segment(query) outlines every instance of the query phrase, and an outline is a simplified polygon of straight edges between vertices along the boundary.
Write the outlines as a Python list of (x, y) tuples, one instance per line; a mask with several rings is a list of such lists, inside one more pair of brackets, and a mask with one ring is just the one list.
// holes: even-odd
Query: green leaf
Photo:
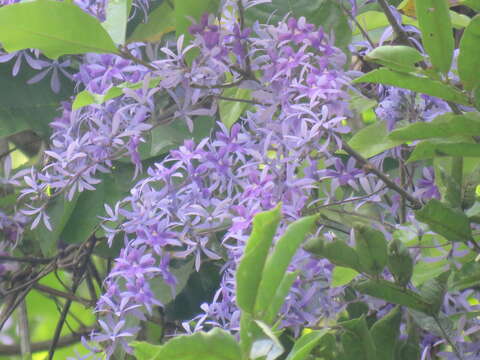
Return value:
[(390, 243), (388, 249), (388, 268), (394, 277), (397, 283), (402, 286), (406, 286), (412, 277), (413, 273), (413, 260), (408, 250), (399, 239), (393, 239)]
[(367, 54), (365, 58), (368, 61), (374, 62), (387, 67), (393, 70), (396, 70), (402, 72), (415, 72), (417, 69), (415, 64), (423, 60), (422, 54), (417, 50), (409, 46), (399, 45), (394, 46), (388, 45), (383, 46), (379, 46)]
[(420, 122), (414, 123), (402, 128), (393, 131), (389, 136), (390, 139), (398, 141), (408, 141), (433, 138), (437, 137), (441, 138), (455, 136), (471, 136), (480, 135), (480, 115), (476, 113), (466, 113), (462, 115), (456, 115), (452, 113), (447, 113), (436, 117), (432, 122)]
[(254, 324), (260, 329), (264, 336), (257, 338), (253, 343), (250, 352), (250, 359), (265, 358), (265, 360), (273, 360), (277, 358), (284, 353), (284, 347), (280, 342), (277, 337), (269, 327), (264, 323), (255, 319)]
[(331, 262), (336, 265), (344, 267), (348, 267), (360, 271), (359, 257), (355, 250), (349, 246), (343, 241), (336, 239), (329, 243), (325, 244), (323, 240), (319, 238), (309, 240), (304, 247), (305, 250), (316, 256), (326, 258)]
[(442, 259), (431, 263), (423, 262), (419, 262), (415, 264), (413, 273), (412, 280), (413, 285), (417, 287), (424, 283), (428, 280), (439, 275), (445, 271), (445, 269), (448, 265), (448, 260)]
[(402, 317), (401, 306), (397, 306), (382, 318), (374, 323), (370, 330), (377, 350), (377, 358), (383, 360), (394, 360), (394, 352), (397, 341), (400, 334), (400, 325)]
[[(96, 185), (95, 190), (91, 191), (86, 190), (79, 194), (76, 206), (61, 233), (61, 237), (64, 242), (71, 244), (84, 242), (98, 229), (101, 222), (100, 216), (105, 215), (104, 203), (112, 205), (128, 194), (131, 183), (127, 180), (132, 178), (133, 174), (133, 166), (116, 164), (115, 168), (111, 174), (104, 174), (101, 178), (102, 181)], [(126, 183), (120, 179), (127, 179)]]
[(477, 70), (480, 68), (480, 53), (478, 50), (480, 46), (480, 15), (476, 15), (463, 33), (460, 43), (460, 52), (458, 56), (458, 73), (463, 85), (465, 89), (472, 90), (480, 86), (480, 77)]
[(350, 42), (352, 33), (348, 20), (343, 11), (341, 4), (334, 0), (272, 0), (271, 3), (263, 4), (252, 7), (246, 11), (246, 21), (249, 26), (255, 22), (276, 24), (284, 18), (288, 13), (293, 17), (298, 18), (304, 16), (310, 23), (321, 26), (326, 33), (335, 33), (335, 44), (339, 47), (346, 47)]
[(442, 313), (437, 316), (437, 320), (435, 320), (435, 317), (427, 315), (423, 313), (413, 310), (409, 310), (412, 316), (411, 316), (416, 325), (430, 333), (442, 338), (444, 338), (444, 332), (451, 338), (455, 338), (456, 334), (453, 321)]
[(163, 1), (161, 5), (159, 6), (148, 15), (148, 21), (145, 23), (140, 23), (135, 29), (132, 34), (128, 39), (127, 42), (146, 42), (159, 43), (164, 35), (175, 30), (175, 22), (174, 9), (168, 1)]
[[(230, 128), (240, 117), (250, 105), (249, 103), (245, 102), (229, 100), (219, 100), (218, 104), (219, 108), (220, 117), (223, 124)], [(249, 89), (235, 88), (228, 88), (224, 90), (222, 97), (228, 97), (233, 99), (246, 100), (250, 100), (250, 95), (251, 91)]]
[[(368, 158), (372, 157), (401, 144), (401, 141), (393, 140), (389, 138), (385, 121), (378, 121), (363, 128), (359, 131), (355, 133), (348, 143), (353, 149), (360, 153), (363, 157)], [(375, 138), (375, 142), (371, 140)]]
[(286, 359), (287, 360), (305, 360), (311, 352), (318, 344), (327, 333), (327, 330), (315, 330), (311, 332), (303, 335), (298, 339), (296, 340), (292, 349)]
[(73, 102), (72, 107), (73, 110), (77, 110), (83, 107), (94, 104), (100, 105), (107, 101), (123, 95), (124, 93), (123, 89), (128, 89), (135, 90), (140, 89), (144, 87), (151, 88), (156, 87), (159, 83), (161, 79), (159, 78), (154, 78), (149, 81), (148, 86), (145, 81), (141, 81), (134, 83), (126, 82), (110, 88), (108, 90), (105, 94), (98, 94), (92, 93), (87, 90), (83, 90), (77, 94)]
[(108, 33), (116, 45), (124, 45), (126, 35), (128, 18), (131, 10), (132, 0), (108, 0), (106, 7), (106, 19), (101, 23), (103, 27)]
[(332, 273), (332, 277), (331, 286), (333, 287), (337, 287), (341, 286), (346, 285), (351, 282), (354, 278), (358, 276), (359, 274), (357, 271), (350, 268), (339, 266), (335, 266)]
[(425, 301), (421, 296), (414, 292), (404, 288), (386, 280), (363, 280), (354, 284), (354, 289), (360, 292), (386, 301), (395, 304), (404, 306), (421, 311), (428, 314), (432, 313), (431, 304)]
[(160, 345), (152, 344), (142, 341), (136, 341), (130, 344), (134, 349), (135, 358), (138, 360), (151, 360), (155, 358), (155, 354), (158, 353)]
[(266, 260), (278, 225), (281, 217), (280, 206), (278, 206), (274, 209), (257, 214), (254, 218), (252, 232), (245, 247), (244, 253), (239, 264), (236, 275), (237, 289), (236, 298), (238, 306), (244, 311), (249, 313), (253, 313), (256, 298)]
[(53, 118), (59, 115), (60, 102), (68, 99), (73, 90), (72, 83), (61, 77), (61, 90), (57, 95), (52, 91), (50, 87), (49, 81), (43, 81), (33, 84), (27, 84), (27, 81), (35, 75), (38, 71), (32, 69), (28, 66), (24, 66), (16, 77), (11, 76), (11, 68), (6, 64), (0, 64), (0, 91), (1, 95), (0, 100), (0, 137), (8, 136), (26, 130), (30, 129), (43, 138), (48, 139), (52, 130), (49, 125)]
[(465, 95), (453, 87), (438, 81), (418, 76), (411, 74), (398, 72), (384, 68), (380, 68), (372, 71), (354, 80), (353, 83), (365, 83), (369, 82), (394, 86), (411, 90), (440, 98), (449, 101), (464, 105), (469, 105), (469, 100)]
[(470, 157), (480, 157), (480, 144), (467, 142), (454, 142), (455, 139), (442, 140), (438, 140), (429, 140), (423, 141), (417, 144), (414, 150), (411, 154), (407, 162), (411, 162), (426, 159), (430, 159), (439, 156), (447, 156)]
[(310, 216), (299, 219), (288, 226), (285, 232), (276, 243), (273, 251), (266, 260), (262, 273), (262, 277), (259, 285), (254, 309), (256, 314), (262, 314), (268, 309), (277, 289), (280, 285), (290, 263), (298, 248), (304, 240), (306, 236), (311, 230), (318, 216)]
[(382, 232), (366, 226), (355, 226), (356, 253), (358, 254), (360, 266), (363, 272), (374, 276), (380, 274), (387, 264), (387, 243), (385, 237)]
[(191, 335), (183, 335), (175, 337), (163, 345), (153, 345), (142, 342), (133, 342), (134, 354), (138, 360), (161, 360), (165, 359), (186, 360), (195, 360), (199, 359), (206, 360), (239, 360), (241, 356), (240, 348), (232, 335), (218, 328), (215, 328), (207, 333), (203, 332), (198, 332)]
[(52, 232), (43, 225), (42, 221), (32, 232), (33, 236), (38, 242), (42, 252), (45, 257), (49, 257), (54, 254), (61, 234), (75, 208), (78, 196), (76, 196), (70, 201), (62, 197), (58, 197), (51, 200), (47, 206), (47, 213), (49, 217), (52, 228)]
[(447, 271), (436, 277), (427, 281), (421, 285), (420, 289), (420, 295), (428, 302), (432, 304), (432, 313), (437, 314), (441, 307), (443, 303), (444, 297), (447, 290), (447, 282), (450, 275), (450, 271)]
[(454, 48), (454, 42), (453, 31), (449, 12), (449, 8), (447, 0), (415, 0), (416, 13), (422, 35), (422, 42), (427, 53), (429, 54), (433, 67), (446, 74), (450, 69)]
[(416, 211), (415, 214), (417, 220), (422, 222), (428, 224), (433, 231), (443, 236), (450, 241), (459, 242), (467, 242), (472, 240), (472, 233), (468, 217), (461, 211), (453, 209), (446, 205), (435, 199), (431, 199), (422, 209)]
[(277, 318), (283, 304), (294, 282), (297, 278), (299, 271), (293, 272), (287, 272), (283, 278), (279, 286), (274, 295), (270, 304), (266, 310), (263, 317), (266, 324), (272, 324)]
[(102, 53), (118, 53), (115, 44), (98, 20), (92, 16), (87, 14), (77, 6), (69, 2), (61, 2), (44, 0), (42, 1), (24, 2), (5, 6), (0, 8), (0, 41), (5, 49), (9, 52), (30, 48), (35, 48), (40, 50), (48, 57), (55, 59), (62, 55), (71, 54), (79, 54), (91, 52)]
[[(366, 30), (370, 32), (373, 30), (382, 30), (390, 25), (388, 19), (383, 12), (379, 11), (370, 10), (360, 13), (356, 18), (357, 22)], [(408, 16), (402, 16), (402, 24), (418, 26), (418, 22), (414, 19)], [(359, 35), (361, 34), (360, 30), (356, 27), (353, 33), (355, 35)]]
[[(210, 302), (219, 288), (221, 280), (221, 273), (220, 264), (213, 262), (204, 262), (201, 266), (199, 271), (192, 271), (184, 288), (180, 292), (180, 286), (174, 300), (168, 304), (165, 310), (165, 316), (169, 319), (177, 321), (182, 321), (189, 320), (196, 316), (201, 311), (201, 305), (206, 302)], [(181, 266), (176, 269), (183, 272), (182, 276), (186, 276), (187, 268), (180, 270)], [(166, 299), (174, 295), (169, 288), (169, 294), (164, 295)]]
[[(342, 322), (338, 324), (346, 331), (340, 336), (344, 351), (348, 358), (354, 358), (360, 360), (376, 360), (377, 358), (375, 345), (364, 316), (359, 318)], [(377, 359), (382, 360), (384, 359)]]
[(208, 137), (215, 124), (214, 122), (214, 118), (206, 116), (200, 116), (195, 119), (193, 133), (190, 132), (185, 122), (181, 120), (176, 120), (172, 123), (155, 127), (151, 132), (151, 141), (150, 156), (154, 156), (166, 153), (172, 149), (177, 147), (183, 144), (185, 140), (192, 139), (197, 142), (201, 141), (203, 138)]
[(480, 2), (479, 4), (477, 0), (464, 0), (460, 2), (462, 3), (460, 4), (465, 5), (478, 12), (480, 12)]
[(154, 293), (156, 298), (164, 305), (169, 303), (175, 299), (176, 295), (180, 293), (186, 286), (190, 276), (194, 270), (194, 260), (193, 258), (188, 261), (180, 263), (176, 266), (172, 264), (169, 268), (172, 274), (177, 281), (175, 287), (175, 291), (176, 292), (172, 293), (172, 289), (170, 285), (166, 283), (162, 276), (157, 276), (150, 280), (149, 284), (150, 284), (152, 292)]

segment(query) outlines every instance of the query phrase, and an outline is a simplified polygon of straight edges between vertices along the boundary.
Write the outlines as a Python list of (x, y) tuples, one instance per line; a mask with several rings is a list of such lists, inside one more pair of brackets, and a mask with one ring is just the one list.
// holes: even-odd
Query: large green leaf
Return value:
[(450, 271), (447, 271), (436, 277), (428, 280), (420, 286), (420, 295), (428, 302), (432, 304), (432, 313), (435, 314), (439, 311), (443, 303), (444, 297), (447, 290), (447, 282), (450, 275)]
[(429, 79), (425, 77), (421, 77), (411, 74), (398, 72), (384, 68), (380, 68), (372, 71), (354, 80), (353, 83), (365, 83), (369, 82), (394, 86), (411, 90), (440, 98), (445, 100), (450, 101), (464, 105), (469, 105), (469, 100), (464, 94), (452, 87), (439, 81)]
[(206, 360), (239, 360), (241, 356), (240, 348), (232, 335), (218, 328), (215, 328), (207, 333), (203, 332), (198, 332), (192, 335), (185, 335), (175, 337), (163, 345), (153, 345), (142, 342), (134, 342), (132, 345), (134, 349), (134, 354), (138, 360), (162, 360), (166, 359), (185, 360), (195, 360), (199, 359)]
[(358, 255), (361, 268), (363, 272), (372, 275), (379, 275), (387, 264), (387, 243), (385, 237), (382, 232), (367, 226), (356, 226), (355, 228), (356, 252)]
[(327, 330), (315, 330), (311, 332), (303, 335), (298, 339), (296, 340), (294, 345), (292, 349), (286, 359), (287, 360), (302, 360), (307, 359), (310, 353), (318, 344), (327, 333)]
[(254, 218), (252, 232), (245, 247), (244, 253), (239, 264), (236, 275), (237, 290), (236, 297), (238, 306), (244, 311), (249, 313), (253, 313), (257, 294), (266, 260), (279, 222), (281, 217), (280, 207), (278, 206), (271, 210), (257, 214)]
[(422, 54), (417, 50), (409, 46), (399, 45), (395, 46), (385, 45), (376, 48), (367, 54), (365, 58), (366, 60), (383, 65), (393, 70), (404, 72), (413, 72), (417, 70), (415, 64), (423, 60)]
[(348, 359), (369, 360), (382, 360), (384, 359), (377, 358), (375, 344), (369, 330), (364, 316), (359, 317), (361, 318), (345, 321), (338, 324), (345, 330), (341, 337), (344, 353), (346, 354)]
[(422, 43), (430, 57), (431, 62), (435, 68), (444, 73), (448, 73), (451, 65), (454, 47), (454, 42), (453, 31), (449, 12), (449, 8), (447, 0), (415, 0), (416, 14), (422, 34)]
[(466, 113), (462, 115), (456, 115), (452, 113), (447, 113), (436, 117), (432, 122), (418, 122), (393, 131), (389, 136), (390, 139), (398, 141), (408, 141), (440, 137), (463, 136), (473, 136), (480, 135), (480, 115), (477, 113)]
[(174, 9), (168, 1), (163, 1), (161, 5), (159, 6), (148, 15), (148, 21), (145, 23), (140, 23), (135, 29), (127, 41), (130, 42), (150, 42), (154, 43), (159, 42), (165, 34), (175, 30), (175, 22)]
[[(369, 158), (401, 144), (401, 141), (393, 140), (389, 138), (386, 123), (382, 121), (379, 121), (367, 126), (354, 134), (348, 143), (352, 148), (361, 154), (364, 158)], [(375, 138), (375, 142), (371, 140)]]
[(466, 89), (471, 90), (479, 86), (480, 86), (480, 77), (478, 71), (480, 67), (480, 53), (478, 50), (480, 47), (480, 14), (474, 17), (462, 36), (460, 44), (460, 52), (458, 56), (458, 73), (463, 85)]
[(116, 45), (123, 45), (125, 42), (126, 33), (127, 29), (127, 24), (132, 4), (132, 0), (108, 0), (106, 7), (106, 19), (102, 23), (103, 28), (106, 30)]
[(374, 323), (370, 331), (376, 347), (377, 353), (377, 358), (383, 360), (394, 360), (394, 355), (395, 345), (400, 334), (400, 325), (402, 317), (401, 306), (397, 306), (381, 319)]
[(359, 256), (355, 250), (343, 241), (336, 239), (326, 245), (322, 239), (317, 238), (309, 240), (304, 247), (305, 250), (316, 256), (326, 258), (332, 263), (339, 266), (351, 268), (360, 272)]
[(300, 219), (289, 225), (284, 233), (276, 243), (274, 249), (267, 259), (263, 268), (261, 280), (256, 297), (255, 309), (255, 313), (262, 314), (267, 310), (274, 296), (284, 277), (288, 267), (292, 259), (298, 248), (312, 228), (318, 216), (308, 216)]
[(432, 314), (432, 305), (415, 292), (411, 291), (386, 280), (362, 280), (354, 284), (355, 290), (365, 294), (379, 298), (391, 303), (409, 307), (410, 308), (421, 311), (428, 314)]
[(422, 209), (415, 211), (416, 219), (429, 225), (432, 230), (448, 239), (448, 240), (456, 242), (467, 242), (472, 240), (472, 233), (468, 217), (461, 211), (452, 208), (435, 199), (431, 199)]
[(434, 140), (429, 140), (423, 141), (417, 144), (414, 150), (409, 157), (408, 162), (416, 161), (426, 159), (430, 159), (439, 156), (475, 157), (480, 157), (480, 144), (465, 141), (453, 142), (454, 139), (442, 140), (432, 139)]
[(42, 1), (26, 2), (14, 4), (0, 8), (0, 41), (5, 49), (9, 52), (30, 48), (40, 49), (46, 56), (55, 59), (62, 55), (69, 54), (78, 54), (91, 52), (104, 53), (119, 53), (114, 42), (97, 19), (87, 14), (78, 7), (69, 2), (62, 2), (47, 0)]
[(272, 0), (271, 3), (263, 4), (251, 8), (246, 11), (246, 18), (249, 25), (256, 21), (263, 23), (270, 23), (275, 25), (280, 21), (288, 14), (297, 18), (304, 16), (308, 22), (321, 26), (326, 33), (335, 33), (335, 44), (340, 47), (346, 47), (350, 43), (351, 37), (351, 29), (347, 18), (344, 13), (341, 5), (338, 1), (332, 0)]
[(335, 266), (332, 272), (332, 277), (331, 286), (334, 287), (342, 286), (346, 285), (351, 282), (354, 278), (358, 276), (359, 274), (357, 271), (350, 268), (339, 266)]
[(0, 64), (0, 137), (11, 135), (21, 131), (30, 129), (43, 138), (48, 139), (51, 132), (49, 124), (59, 113), (60, 102), (67, 99), (73, 90), (72, 83), (63, 78), (61, 80), (61, 91), (56, 95), (50, 88), (49, 81), (42, 81), (30, 85), (26, 82), (35, 75), (36, 71), (25, 65), (16, 77), (11, 76), (11, 67), (7, 64)]

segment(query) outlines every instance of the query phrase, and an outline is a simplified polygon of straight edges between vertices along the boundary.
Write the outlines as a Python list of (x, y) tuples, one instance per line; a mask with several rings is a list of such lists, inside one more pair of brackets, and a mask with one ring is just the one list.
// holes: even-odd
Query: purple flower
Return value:
[(414, 195), (419, 197), (424, 200), (436, 199), (440, 199), (441, 196), (435, 182), (435, 176), (434, 171), (432, 167), (424, 167), (422, 171), (423, 177), (418, 181), (416, 189)]

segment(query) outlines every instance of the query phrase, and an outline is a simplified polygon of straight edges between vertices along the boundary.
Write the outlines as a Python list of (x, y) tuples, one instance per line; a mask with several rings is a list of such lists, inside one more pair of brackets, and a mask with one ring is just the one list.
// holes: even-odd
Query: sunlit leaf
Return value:
[(62, 55), (69, 54), (79, 54), (91, 52), (104, 53), (119, 53), (114, 42), (97, 19), (87, 14), (75, 5), (69, 2), (62, 2), (47, 0), (42, 1), (24, 2), (5, 6), (0, 8), (0, 41), (5, 49), (9, 52), (30, 48), (40, 49), (46, 56), (55, 59)]

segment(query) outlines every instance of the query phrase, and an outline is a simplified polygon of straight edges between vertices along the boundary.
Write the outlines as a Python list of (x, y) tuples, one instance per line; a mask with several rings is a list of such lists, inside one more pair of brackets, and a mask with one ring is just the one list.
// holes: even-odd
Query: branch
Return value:
[(377, 0), (380, 5), (395, 33), (399, 40), (403, 43), (409, 46), (416, 48), (415, 46), (401, 26), (397, 21), (391, 10), (389, 6), (385, 0)]
[[(69, 346), (74, 344), (80, 341), (83, 336), (87, 336), (95, 329), (93, 328), (89, 328), (81, 329), (79, 332), (61, 337), (57, 343), (57, 348)], [(10, 345), (6, 345), (0, 344), (0, 356), (5, 356), (20, 355), (21, 353), (20, 344)], [(31, 349), (32, 353), (37, 352), (48, 350), (50, 344), (50, 340), (38, 342), (31, 344)]]

